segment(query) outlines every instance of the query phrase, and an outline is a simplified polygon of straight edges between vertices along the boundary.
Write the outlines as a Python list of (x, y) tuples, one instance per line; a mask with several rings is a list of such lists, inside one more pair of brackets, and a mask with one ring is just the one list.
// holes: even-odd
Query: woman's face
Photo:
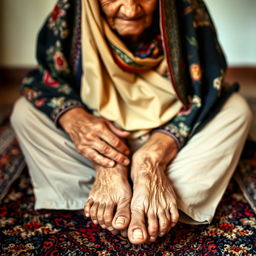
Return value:
[(142, 34), (144, 30), (148, 28), (152, 24), (154, 12), (158, 4), (158, 0), (100, 0), (101, 7), (106, 16), (106, 18), (111, 28), (116, 31), (121, 36), (134, 41)]

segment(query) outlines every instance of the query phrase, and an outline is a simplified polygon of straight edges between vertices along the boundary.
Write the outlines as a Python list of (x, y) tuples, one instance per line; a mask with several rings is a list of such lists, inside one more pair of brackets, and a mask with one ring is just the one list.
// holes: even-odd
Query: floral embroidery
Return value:
[(40, 98), (36, 100), (35, 100), (34, 104), (36, 105), (34, 106), (41, 107), (46, 103), (44, 102), (48, 99), (46, 98)]
[(61, 85), (58, 89), (58, 91), (63, 93), (67, 94), (67, 95), (71, 93), (72, 90), (69, 85), (65, 84), (63, 85)]
[(27, 84), (28, 85), (33, 83), (35, 78), (34, 77), (30, 77), (28, 76), (24, 78), (23, 77), (22, 84)]
[(192, 64), (190, 67), (190, 71), (192, 79), (195, 81), (200, 81), (202, 77), (202, 73), (201, 68), (199, 64)]
[(69, 33), (68, 29), (67, 28), (67, 23), (65, 20), (66, 11), (70, 6), (70, 4), (68, 4), (68, 0), (62, 0), (64, 1), (59, 1), (55, 6), (52, 12), (51, 13), (48, 23), (49, 28), (52, 29), (54, 34), (56, 35), (60, 34), (60, 37), (63, 39), (67, 38)]
[(213, 86), (216, 90), (220, 91), (222, 86), (223, 76), (219, 77), (218, 77), (213, 80)]
[(25, 95), (28, 100), (32, 100), (36, 98), (42, 94), (42, 92), (38, 90), (33, 89), (26, 87), (28, 88), (24, 88), (21, 92), (21, 94)]
[(192, 101), (193, 105), (194, 106), (198, 108), (200, 108), (202, 105), (202, 101), (200, 97), (196, 95), (195, 94)]
[(58, 82), (52, 78), (51, 74), (47, 71), (45, 71), (44, 74), (43, 79), (43, 83), (48, 86), (56, 88), (57, 87), (60, 85), (59, 82)]
[(62, 104), (63, 106), (64, 100), (65, 102), (65, 97), (56, 97), (52, 98), (50, 102), (47, 104), (48, 106), (53, 108), (60, 107)]
[(182, 136), (187, 137), (189, 135), (190, 127), (188, 127), (185, 123), (181, 122), (179, 124), (179, 132), (181, 135)]
[[(61, 42), (60, 41), (56, 41), (55, 45), (51, 47), (47, 50), (47, 58), (52, 68), (55, 72), (53, 75), (57, 76), (58, 72), (70, 73), (70, 72), (67, 61), (65, 57), (62, 52)], [(52, 62), (53, 59), (53, 64)]]
[(64, 72), (68, 70), (68, 65), (65, 59), (63, 54), (61, 53), (63, 52), (57, 51), (54, 56), (53, 58), (54, 60), (54, 64), (57, 71), (64, 71)]

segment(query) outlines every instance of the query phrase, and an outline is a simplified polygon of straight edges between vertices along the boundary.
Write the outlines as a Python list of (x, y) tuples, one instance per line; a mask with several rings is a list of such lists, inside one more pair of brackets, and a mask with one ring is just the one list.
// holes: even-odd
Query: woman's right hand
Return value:
[(97, 164), (107, 167), (113, 167), (116, 162), (126, 166), (130, 164), (129, 158), (127, 157), (130, 153), (129, 149), (122, 139), (127, 138), (130, 134), (129, 132), (123, 131), (116, 127), (109, 121), (101, 117), (95, 116), (87, 112), (82, 108), (78, 107), (67, 111), (59, 119), (59, 123), (63, 129), (67, 132), (75, 145), (78, 152), (86, 158)]

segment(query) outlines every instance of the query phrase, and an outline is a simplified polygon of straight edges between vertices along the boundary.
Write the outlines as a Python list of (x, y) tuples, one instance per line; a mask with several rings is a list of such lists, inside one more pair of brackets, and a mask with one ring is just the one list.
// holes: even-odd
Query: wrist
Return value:
[(76, 119), (77, 120), (78, 120), (85, 117), (85, 116), (89, 115), (84, 108), (80, 107), (76, 107), (68, 110), (60, 116), (58, 120), (58, 124), (67, 132), (71, 129), (72, 125)]

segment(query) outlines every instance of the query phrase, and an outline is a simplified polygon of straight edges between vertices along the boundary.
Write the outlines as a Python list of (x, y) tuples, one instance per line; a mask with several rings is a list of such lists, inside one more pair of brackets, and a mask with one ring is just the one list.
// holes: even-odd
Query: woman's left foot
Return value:
[(153, 173), (149, 172), (144, 172), (136, 176), (133, 181), (134, 183), (134, 188), (131, 206), (131, 220), (128, 231), (128, 236), (131, 243), (136, 244), (141, 244), (145, 242), (154, 242), (157, 238), (165, 235), (177, 223), (179, 216), (176, 204), (176, 197), (169, 178), (160, 170)]

